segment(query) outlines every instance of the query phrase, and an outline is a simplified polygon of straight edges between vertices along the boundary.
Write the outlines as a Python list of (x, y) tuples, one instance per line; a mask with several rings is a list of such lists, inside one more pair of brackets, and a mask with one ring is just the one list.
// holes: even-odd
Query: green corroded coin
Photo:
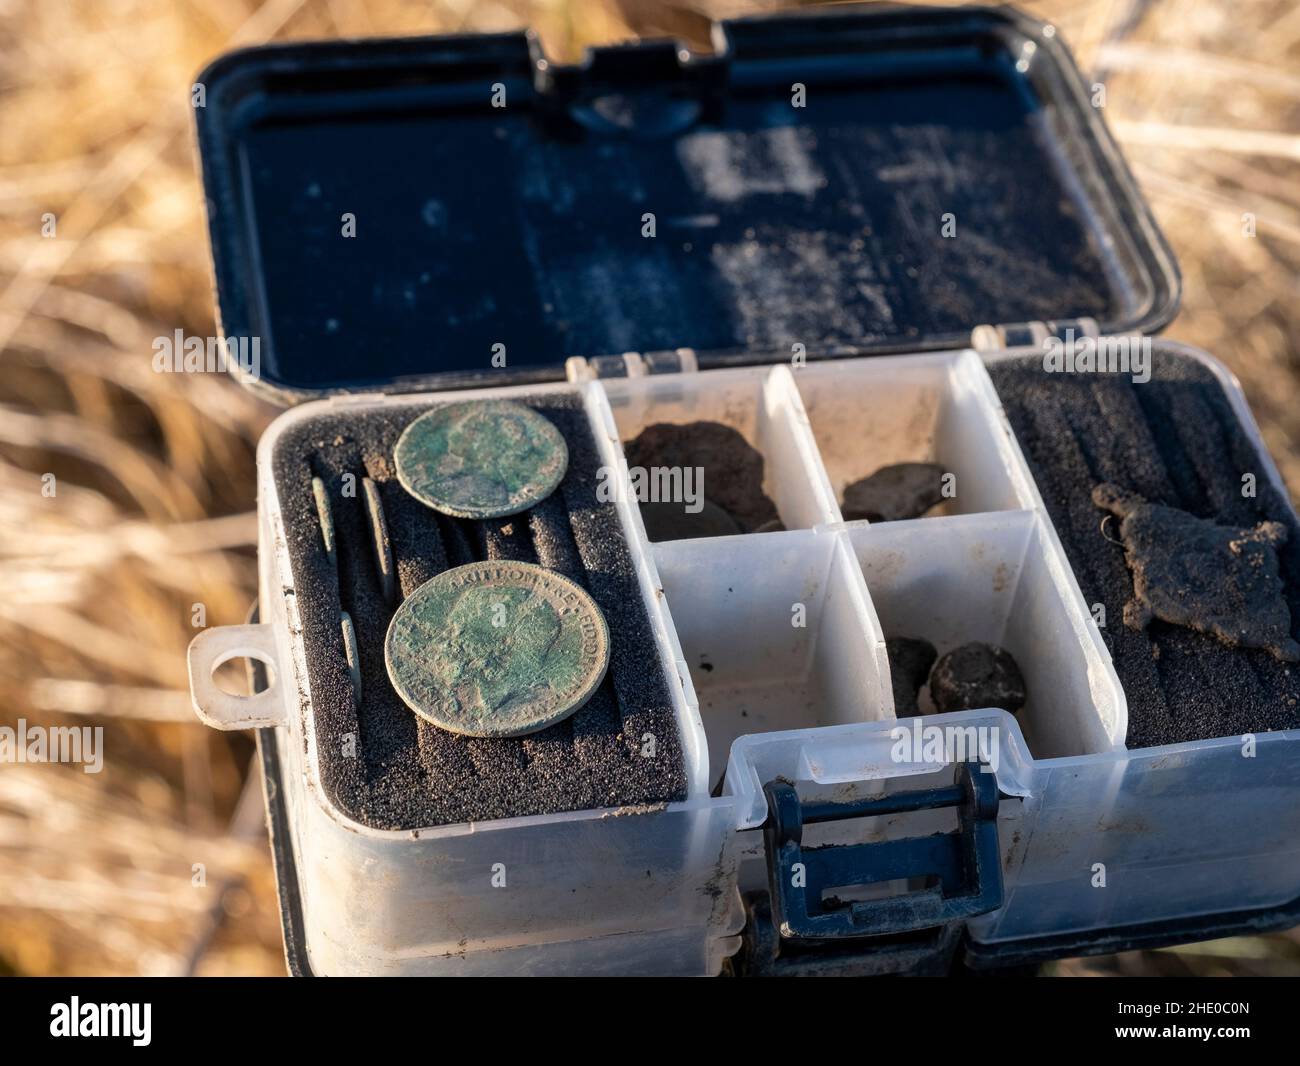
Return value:
[(600, 684), (609, 662), (609, 633), (603, 614), (587, 592), (570, 580), (536, 565), (505, 560), (472, 563), (444, 572), (421, 585), (401, 604), (389, 627), (384, 648), (388, 674), (399, 696), (420, 716), (450, 732), (481, 737), (512, 737), (532, 733), (564, 719), (584, 704)]
[(420, 416), (408, 426), (396, 444), (394, 459), (398, 477), (405, 489), (428, 506), (454, 517), (481, 519), (514, 515), (540, 502), (556, 489), (568, 466), (568, 450), (563, 437), (549, 420), (526, 406), (511, 401), (489, 400), (451, 403)]

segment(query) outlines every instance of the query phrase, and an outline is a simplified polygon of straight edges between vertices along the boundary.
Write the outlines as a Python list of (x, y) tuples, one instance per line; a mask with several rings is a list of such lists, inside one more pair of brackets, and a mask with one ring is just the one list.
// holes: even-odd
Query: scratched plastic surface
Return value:
[(284, 390), (390, 388), (404, 378), (482, 376), (495, 345), (504, 345), (514, 379), (562, 379), (565, 357), (693, 348), (707, 368), (731, 360), (754, 362), (801, 343), (811, 354), (847, 346), (898, 351), (960, 347), (976, 324), (1091, 317), (1106, 331), (1155, 328), (1173, 313), (1172, 266), (1125, 174), (1095, 143), (1099, 122), (1054, 35), (1007, 12), (914, 11), (830, 12), (720, 24), (718, 53), (685, 58), (668, 42), (596, 51), (581, 67), (556, 67), (523, 35), (299, 45), (237, 54), (204, 73), (208, 105), (197, 114), (223, 324), (229, 334), (263, 339), (262, 384)]
[[(607, 467), (628, 478), (621, 445), (650, 420), (717, 419), (732, 425), (769, 456), (766, 485), (790, 529), (714, 539), (649, 543), (632, 492), (615, 497), (656, 633), (655, 648), (672, 691), (687, 764), (688, 800), (657, 811), (585, 811), (403, 832), (379, 832), (352, 822), (330, 803), (321, 785), (310, 686), (295, 616), (297, 604), (269, 458), (278, 436), (320, 405), (303, 405), (278, 418), (260, 445), (263, 595), (279, 693), (285, 793), (312, 967), (322, 973), (467, 973), (515, 966), (606, 972), (611, 963), (586, 942), (609, 936), (629, 945), (674, 944), (653, 969), (696, 973), (727, 955), (742, 924), (740, 856), (761, 816), (761, 782), (744, 773), (711, 796), (745, 736), (816, 737), (844, 726), (868, 726), (885, 737), (896, 723), (884, 638), (899, 628), (947, 647), (975, 637), (1004, 641), (1019, 658), (1034, 694), (1022, 715), (1027, 759), (1105, 755), (1123, 747), (1124, 699), (1056, 543), (978, 356), (970, 351), (844, 362), (843, 391), (865, 409), (885, 379), (906, 383), (888, 402), (916, 411), (914, 449), (932, 447), (935, 439), (961, 441), (961, 476), (980, 486), (973, 506), (1007, 506), (892, 523), (842, 522), (817, 443), (819, 433), (838, 432), (836, 408), (804, 409), (800, 371), (767, 367), (589, 382), (583, 397)], [(394, 401), (377, 395), (318, 402), (357, 412)], [(873, 780), (848, 744), (834, 773)], [(460, 399), (512, 394), (502, 389), (454, 393)], [(678, 950), (685, 930), (696, 931), (692, 953)], [(925, 429), (939, 410), (946, 429), (937, 436)], [(893, 455), (874, 455), (868, 441), (861, 460), (868, 466)], [(649, 965), (633, 951), (627, 965)], [(780, 771), (798, 781), (802, 767)]]

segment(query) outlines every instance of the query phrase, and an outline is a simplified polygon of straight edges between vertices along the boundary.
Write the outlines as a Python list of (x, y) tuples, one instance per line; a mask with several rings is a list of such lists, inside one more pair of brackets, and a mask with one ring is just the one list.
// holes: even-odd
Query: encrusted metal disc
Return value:
[(403, 602), (390, 624), (385, 643), (386, 666), (395, 689), (413, 711), (439, 727), (461, 734), (483, 737), (511, 737), (533, 733), (564, 719), (588, 701), (604, 677), (609, 657), (609, 633), (602, 612), (586, 591), (565, 577), (534, 564), (505, 561), (485, 561), (454, 568), (426, 581)]
[(394, 460), (398, 477), (405, 489), (428, 506), (451, 516), (475, 519), (502, 517), (519, 513), (547, 498), (558, 486), (568, 467), (568, 450), (564, 438), (547, 418), (520, 403), (501, 400), (480, 400), (446, 404), (419, 417), (406, 428), (395, 447)]

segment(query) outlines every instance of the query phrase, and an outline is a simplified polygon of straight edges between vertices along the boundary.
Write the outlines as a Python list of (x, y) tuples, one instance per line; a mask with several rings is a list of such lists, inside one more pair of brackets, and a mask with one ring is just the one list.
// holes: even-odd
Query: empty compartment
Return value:
[(812, 527), (838, 518), (789, 369), (782, 366), (666, 375), (602, 381), (626, 455), (632, 483), (651, 540), (662, 541)]
[[(1003, 647), (1016, 661), (1025, 683), (1027, 702), (1016, 716), (1029, 749), (1037, 759), (1122, 750), (1127, 724), (1126, 702), (1102, 640), (1064, 562), (1038, 515), (1026, 511), (852, 527), (849, 533), (885, 637), (926, 638), (940, 656), (972, 641)], [(927, 687), (922, 688), (917, 702), (921, 715), (936, 712)]]
[[(848, 520), (867, 518), (874, 521), (1033, 508), (1037, 503), (1031, 480), (980, 359), (972, 352), (882, 358), (822, 361), (799, 368), (794, 375), (833, 494)], [(846, 488), (886, 467), (904, 463), (933, 464), (937, 470), (912, 473), (920, 482), (889, 489), (855, 490), (856, 500), (844, 507)], [(928, 509), (918, 511), (919, 490), (929, 494)], [(866, 514), (868, 501), (877, 517)]]
[(726, 766), (732, 740), (741, 735), (889, 718), (890, 714), (881, 634), (847, 540), (834, 533), (794, 532), (773, 536), (686, 541), (656, 546), (655, 557), (670, 611), (696, 693), (715, 780)]

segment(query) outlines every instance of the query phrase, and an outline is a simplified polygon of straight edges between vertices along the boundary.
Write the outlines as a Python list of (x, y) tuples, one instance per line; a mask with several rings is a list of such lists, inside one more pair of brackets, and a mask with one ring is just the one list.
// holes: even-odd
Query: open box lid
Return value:
[(801, 343), (809, 358), (963, 347), (977, 325), (1092, 318), (1102, 333), (1158, 331), (1175, 313), (1180, 289), (1176, 265), (1072, 61), (1052, 29), (1006, 10), (877, 7), (752, 18), (716, 26), (716, 55), (692, 55), (668, 41), (595, 49), (579, 67), (551, 66), (530, 34), (292, 44), (231, 53), (205, 71), (198, 129), (223, 334), (259, 339), (261, 385), (284, 401), (335, 391), (388, 391), (563, 379), (566, 358), (692, 348), (701, 367), (783, 360)]

